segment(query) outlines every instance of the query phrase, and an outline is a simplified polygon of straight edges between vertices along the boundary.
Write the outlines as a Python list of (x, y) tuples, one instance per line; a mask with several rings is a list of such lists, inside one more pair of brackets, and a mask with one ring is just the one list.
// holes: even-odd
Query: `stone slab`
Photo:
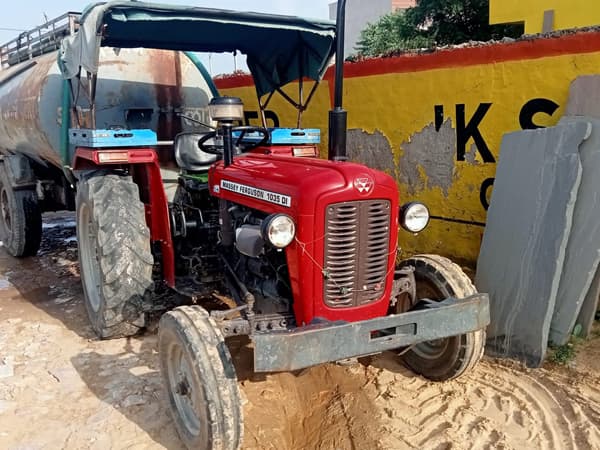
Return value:
[(600, 309), (600, 267), (599, 267), (584, 300), (575, 325), (580, 327), (579, 337), (587, 337), (590, 335), (597, 311)]
[(545, 12), (544, 10), (542, 33), (549, 33), (553, 31), (554, 31), (555, 15), (555, 11), (553, 10), (546, 10)]
[(592, 131), (589, 137), (580, 147), (579, 151), (582, 167), (581, 181), (574, 210), (572, 227), (566, 251), (565, 260), (557, 295), (555, 307), (550, 329), (549, 342), (555, 345), (563, 345), (568, 342), (585, 298), (590, 288), (600, 262), (600, 184), (597, 177), (600, 172), (600, 120), (581, 117), (563, 117), (559, 123), (563, 124), (572, 123), (591, 123)]
[(584, 116), (597, 119), (600, 119), (600, 75), (588, 75), (578, 77), (571, 82), (569, 96), (565, 116)]
[(488, 329), (488, 348), (493, 354), (521, 359), (531, 367), (539, 367), (545, 358), (549, 330), (572, 221), (574, 207), (582, 171), (578, 147), (589, 135), (591, 126), (584, 123), (570, 123), (550, 128), (511, 133), (504, 136), (477, 269), (476, 284), (480, 292), (487, 292), (490, 296), (491, 323)]

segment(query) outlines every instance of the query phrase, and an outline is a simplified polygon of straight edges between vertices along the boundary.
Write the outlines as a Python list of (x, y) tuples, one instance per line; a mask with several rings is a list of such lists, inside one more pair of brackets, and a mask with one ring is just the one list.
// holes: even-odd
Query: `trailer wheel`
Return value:
[[(444, 381), (456, 378), (473, 368), (483, 355), (485, 343), (485, 329), (475, 331), (461, 335), (418, 344), (401, 356), (406, 365), (418, 374), (435, 381)], [(476, 289), (470, 280), (460, 267), (446, 258), (435, 255), (419, 255), (402, 262), (399, 267), (410, 266), (415, 267), (416, 295), (417, 299), (441, 300), (448, 297), (462, 298), (477, 293)]]
[(184, 443), (189, 449), (220, 450), (236, 450), (241, 446), (243, 427), (242, 407), (234, 366), (228, 349), (221, 333), (207, 312), (199, 306), (183, 306), (164, 314), (159, 323), (159, 355), (162, 377), (165, 384), (172, 417), (179, 435)]
[(17, 257), (34, 256), (37, 252), (41, 243), (42, 229), (42, 217), (36, 192), (32, 190), (15, 190), (8, 180), (4, 167), (0, 166), (0, 239), (10, 255)]
[(144, 297), (151, 294), (153, 290), (153, 281), (152, 277), (153, 259), (150, 247), (150, 234), (146, 224), (144, 206), (140, 200), (137, 185), (128, 177), (98, 171), (84, 175), (78, 184), (76, 204), (77, 214), (77, 237), (79, 249), (79, 262), (84, 294), (84, 302), (92, 327), (100, 338), (113, 338), (129, 336), (137, 333), (145, 324), (145, 315), (142, 311)]

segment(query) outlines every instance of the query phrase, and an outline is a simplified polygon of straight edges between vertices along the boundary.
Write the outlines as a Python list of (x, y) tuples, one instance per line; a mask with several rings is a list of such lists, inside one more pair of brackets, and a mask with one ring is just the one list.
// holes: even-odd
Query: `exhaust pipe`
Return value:
[(345, 14), (346, 0), (338, 0), (337, 4), (336, 35), (335, 85), (334, 98), (334, 108), (329, 113), (329, 136), (328, 159), (334, 161), (343, 161), (347, 160), (346, 146), (347, 130), (347, 113), (343, 108), (343, 88), (344, 66), (344, 46), (345, 24)]

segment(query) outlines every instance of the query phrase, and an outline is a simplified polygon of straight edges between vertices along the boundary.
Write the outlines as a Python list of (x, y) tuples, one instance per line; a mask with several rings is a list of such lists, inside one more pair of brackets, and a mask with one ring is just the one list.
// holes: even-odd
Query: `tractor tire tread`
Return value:
[[(195, 356), (193, 363), (203, 382), (203, 387), (208, 404), (207, 413), (209, 417), (208, 448), (219, 450), (236, 450), (240, 448), (243, 436), (243, 416), (241, 399), (233, 362), (220, 329), (206, 311), (198, 306), (181, 306), (163, 315), (159, 325), (159, 352), (163, 354), (167, 330), (177, 333), (187, 349)], [(161, 358), (161, 369), (163, 373), (163, 379), (167, 379), (167, 373), (166, 362)], [(191, 447), (190, 441), (185, 444)], [(185, 434), (180, 431), (180, 436)]]
[(3, 231), (0, 237), (3, 241), (3, 245), (7, 250), (10, 255), (18, 258), (32, 256), (36, 255), (40, 247), (42, 235), (42, 213), (35, 190), (27, 189), (21, 190), (13, 188), (10, 184), (9, 178), (5, 171), (4, 165), (0, 163), (0, 187), (4, 186), (7, 194), (10, 206), (11, 230), (5, 229), (3, 224), (0, 225)]
[(144, 313), (139, 310), (146, 295), (151, 295), (153, 288), (152, 270), (153, 266), (153, 258), (150, 248), (150, 237), (137, 186), (130, 177), (107, 173), (102, 171), (95, 171), (83, 177), (82, 181), (86, 186), (78, 191), (78, 204), (83, 201), (89, 201), (93, 223), (97, 226), (96, 247), (101, 275), (101, 304), (99, 310), (96, 314), (86, 300), (86, 307), (96, 333), (103, 339), (131, 336), (138, 333), (145, 324)]

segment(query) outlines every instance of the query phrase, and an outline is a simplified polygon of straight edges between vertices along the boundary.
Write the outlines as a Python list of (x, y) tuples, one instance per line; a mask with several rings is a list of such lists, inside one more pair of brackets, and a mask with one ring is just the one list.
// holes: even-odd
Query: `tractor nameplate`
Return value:
[(254, 198), (289, 208), (291, 205), (291, 197), (283, 194), (269, 191), (254, 187), (225, 180), (221, 180), (221, 188), (225, 190), (233, 192), (242, 195)]

